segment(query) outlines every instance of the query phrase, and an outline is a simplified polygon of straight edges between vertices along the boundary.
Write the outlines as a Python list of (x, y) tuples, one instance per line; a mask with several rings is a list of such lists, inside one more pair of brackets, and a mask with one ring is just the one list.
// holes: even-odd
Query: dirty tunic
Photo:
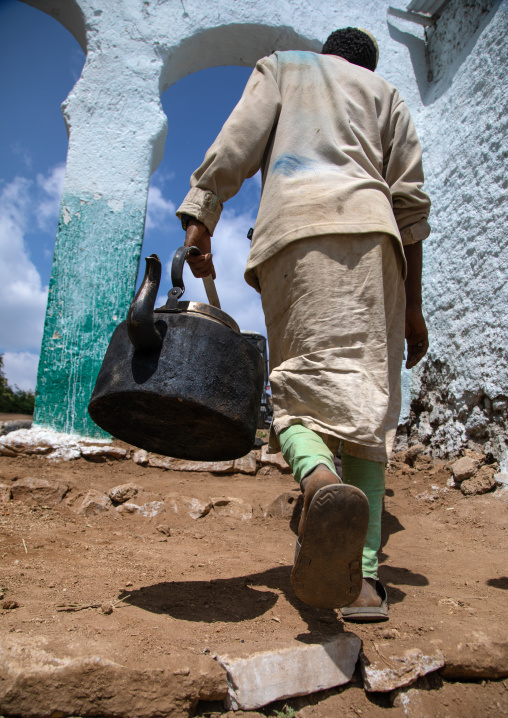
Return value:
[(428, 236), (429, 197), (422, 191), (423, 177), (420, 145), (407, 107), (396, 89), (379, 75), (336, 56), (296, 51), (275, 53), (258, 61), (241, 98), (191, 179), (191, 189), (176, 213), (191, 215), (204, 223), (212, 235), (219, 219), (224, 202), (237, 193), (245, 179), (262, 169), (262, 194), (245, 275), (247, 282), (259, 291), (254, 269), (293, 241), (310, 236), (379, 232), (393, 235), (399, 244), (417, 242)]
[(395, 88), (380, 76), (335, 56), (293, 51), (277, 52), (257, 63), (241, 99), (191, 179), (191, 189), (178, 211), (196, 217), (213, 233), (225, 201), (237, 193), (244, 179), (262, 170), (262, 195), (245, 274), (246, 281), (261, 293), (269, 339), (274, 418), (269, 450), (278, 451), (277, 433), (290, 424), (301, 423), (335, 441), (344, 440), (350, 455), (385, 462), (392, 446), (400, 405), (400, 377), (404, 340), (404, 280), (406, 268), (402, 246), (427, 238), (430, 201), (422, 190), (423, 176), (420, 146), (409, 111)]

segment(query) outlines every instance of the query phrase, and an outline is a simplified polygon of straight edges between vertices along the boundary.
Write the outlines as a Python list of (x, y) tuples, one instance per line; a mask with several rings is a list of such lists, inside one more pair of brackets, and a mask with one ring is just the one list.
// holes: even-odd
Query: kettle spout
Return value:
[(145, 275), (141, 285), (130, 307), (127, 318), (127, 326), (129, 339), (137, 350), (144, 351), (156, 351), (162, 347), (163, 338), (155, 326), (153, 312), (161, 277), (161, 263), (159, 258), (155, 253), (146, 258), (146, 266)]

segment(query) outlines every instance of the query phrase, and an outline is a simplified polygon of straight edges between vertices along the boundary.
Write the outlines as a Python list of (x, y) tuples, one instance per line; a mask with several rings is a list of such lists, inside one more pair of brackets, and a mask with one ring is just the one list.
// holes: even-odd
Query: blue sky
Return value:
[[(10, 384), (26, 389), (34, 387), (55, 238), (67, 147), (67, 134), (59, 107), (79, 77), (86, 57), (71, 34), (53, 18), (17, 0), (0, 0), (0, 84), (2, 88), (2, 110), (0, 118), (0, 353), (4, 354), (5, 371)], [(164, 160), (154, 174), (150, 186), (143, 257), (156, 251), (166, 268), (160, 293), (166, 293), (170, 287), (168, 266), (175, 249), (182, 244), (184, 235), (173, 212), (188, 191), (190, 174), (201, 162), (204, 154), (238, 100), (250, 73), (250, 68), (240, 67), (209, 68), (185, 78), (167, 90), (161, 98), (169, 126)], [(218, 291), (223, 308), (233, 316), (242, 328), (265, 332), (259, 296), (243, 281), (243, 270), (249, 248), (246, 232), (255, 220), (260, 190), (259, 177), (246, 181), (240, 193), (227, 203), (214, 237), (214, 249)], [(186, 299), (206, 300), (201, 282), (186, 274)]]

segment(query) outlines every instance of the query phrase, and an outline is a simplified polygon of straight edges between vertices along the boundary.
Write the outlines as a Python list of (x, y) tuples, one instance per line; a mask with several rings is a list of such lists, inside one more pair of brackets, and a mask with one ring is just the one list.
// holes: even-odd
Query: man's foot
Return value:
[(386, 590), (379, 580), (371, 578), (363, 578), (361, 592), (357, 600), (346, 608), (342, 608), (342, 616), (346, 621), (357, 622), (372, 622), (388, 620), (388, 607)]
[(291, 580), (292, 586), (298, 598), (310, 605), (323, 608), (337, 608), (349, 605), (358, 598), (362, 587), (361, 558), (368, 525), (369, 509), (366, 496), (358, 488), (340, 483), (338, 477), (321, 464), (304, 481), (304, 506), (299, 528), (299, 538)]

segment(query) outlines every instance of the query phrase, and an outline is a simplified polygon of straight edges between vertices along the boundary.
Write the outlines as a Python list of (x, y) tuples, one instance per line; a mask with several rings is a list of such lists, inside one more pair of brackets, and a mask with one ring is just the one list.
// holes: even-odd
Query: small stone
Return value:
[(408, 465), (413, 466), (417, 457), (425, 451), (425, 447), (422, 443), (417, 443), (409, 448), (405, 453), (404, 459), (405, 463), (410, 464)]
[(251, 451), (250, 453), (243, 457), (234, 460), (233, 465), (233, 469), (235, 473), (243, 473), (251, 475), (255, 475), (257, 471), (257, 463), (259, 456), (259, 451)]
[(140, 486), (133, 483), (127, 483), (120, 485), (116, 486), (109, 490), (108, 494), (111, 500), (116, 503), (124, 503), (135, 497), (140, 491), (143, 491), (143, 487)]
[(11, 491), (10, 486), (4, 484), (0, 484), (0, 504), (5, 503), (11, 500)]
[(147, 451), (141, 449), (134, 452), (132, 456), (132, 460), (137, 464), (143, 466), (147, 466), (149, 462), (149, 455)]
[(280, 495), (266, 507), (263, 514), (265, 518), (268, 517), (280, 519), (287, 519), (292, 517), (294, 511), (301, 493), (300, 489), (289, 492), (285, 492)]
[(380, 629), (378, 633), (379, 637), (386, 640), (394, 640), (400, 638), (400, 633), (397, 629), (393, 628), (387, 628), (383, 629)]
[(267, 452), (268, 447), (269, 446), (265, 445), (261, 448), (260, 459), (261, 464), (266, 465), (270, 465), (275, 466), (281, 471), (286, 472), (290, 472), (290, 468), (284, 459), (281, 452), (275, 453), (275, 454)]
[(213, 508), (215, 513), (221, 516), (228, 517), (237, 518), (242, 520), (251, 519), (253, 514), (253, 509), (251, 505), (241, 499), (226, 497), (220, 497), (212, 499)]
[(86, 460), (102, 462), (108, 459), (113, 459), (118, 460), (125, 459), (127, 455), (127, 451), (123, 448), (112, 446), (81, 446), (81, 454)]
[(165, 506), (163, 501), (153, 501), (140, 505), (129, 502), (120, 505), (116, 509), (118, 513), (137, 514), (146, 518), (152, 518), (164, 512)]
[(486, 458), (485, 454), (469, 449), (465, 449), (464, 452), (464, 456), (471, 458), (481, 463), (485, 462)]
[(101, 612), (105, 615), (109, 615), (113, 613), (113, 607), (111, 603), (103, 603), (101, 606)]
[(110, 498), (105, 494), (99, 491), (93, 489), (88, 491), (83, 500), (77, 512), (86, 516), (95, 516), (109, 510), (112, 505)]
[(54, 506), (60, 503), (67, 492), (69, 488), (68, 484), (36, 478), (27, 477), (14, 482), (11, 487), (12, 499), (41, 505)]
[(375, 643), (370, 646), (365, 645), (360, 658), (360, 662), (365, 690), (371, 692), (389, 692), (401, 687), (414, 683), (418, 678), (443, 667), (445, 662), (442, 652), (434, 645), (426, 646), (424, 650), (416, 647), (405, 648), (404, 643)]
[(163, 524), (159, 524), (156, 528), (157, 531), (165, 536), (171, 536), (171, 530), (169, 526)]
[(255, 653), (246, 658), (236, 658), (225, 655), (216, 657), (217, 662), (227, 670), (229, 689), (225, 704), (228, 709), (250, 711), (278, 700), (282, 700), (296, 696), (308, 695), (349, 682), (354, 671), (361, 645), (360, 639), (351, 633), (341, 635), (326, 643), (283, 648), (277, 650)]
[(462, 481), (461, 486), (461, 492), (466, 496), (478, 495), (486, 493), (493, 489), (495, 487), (496, 483), (494, 476), (496, 470), (491, 466), (486, 465), (481, 467), (472, 478)]
[(209, 499), (202, 500), (197, 498), (171, 493), (164, 497), (164, 501), (167, 511), (172, 511), (175, 513), (187, 513), (191, 518), (196, 519), (204, 517), (209, 513), (213, 506), (212, 501)]
[(451, 465), (451, 469), (454, 477), (457, 482), (461, 482), (468, 479), (474, 475), (479, 465), (479, 461), (468, 456), (464, 456)]
[(11, 610), (15, 609), (19, 607), (19, 603), (17, 601), (10, 599), (4, 601), (1, 605), (2, 609), (7, 610)]

